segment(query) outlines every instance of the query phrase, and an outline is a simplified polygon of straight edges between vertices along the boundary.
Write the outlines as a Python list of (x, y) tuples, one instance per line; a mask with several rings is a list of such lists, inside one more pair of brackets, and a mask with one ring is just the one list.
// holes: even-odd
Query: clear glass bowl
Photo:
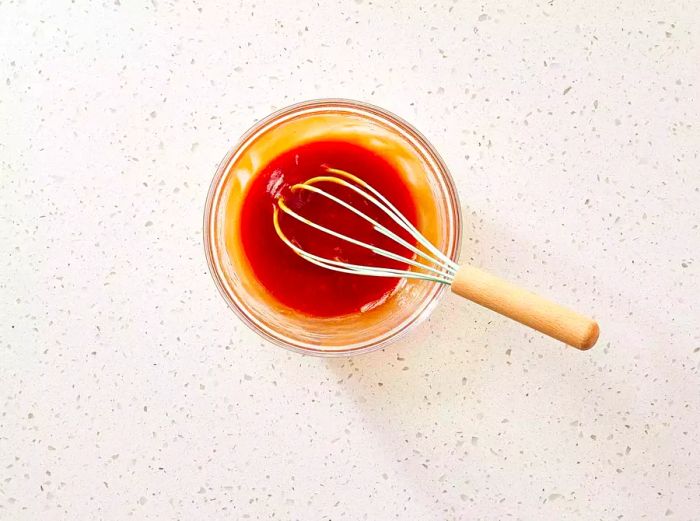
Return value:
[[(390, 297), (382, 304), (364, 312), (340, 317), (322, 318), (307, 316), (283, 305), (270, 296), (256, 279), (241, 246), (238, 230), (241, 204), (252, 179), (272, 159), (284, 151), (306, 142), (329, 139), (352, 141), (375, 151), (395, 166), (411, 190), (419, 209), (417, 228), (451, 258), (457, 262), (461, 239), (461, 215), (455, 186), (446, 166), (436, 151), (420, 133), (405, 121), (378, 107), (351, 100), (322, 99), (297, 104), (275, 112), (254, 125), (226, 155), (216, 171), (206, 201), (204, 217), (204, 243), (208, 264), (216, 285), (229, 306), (248, 326), (273, 343), (296, 352), (321, 356), (348, 356), (377, 350), (400, 338), (429, 315), (446, 289), (443, 285), (424, 281), (402, 280)], [(371, 173), (355, 173), (371, 184)]]

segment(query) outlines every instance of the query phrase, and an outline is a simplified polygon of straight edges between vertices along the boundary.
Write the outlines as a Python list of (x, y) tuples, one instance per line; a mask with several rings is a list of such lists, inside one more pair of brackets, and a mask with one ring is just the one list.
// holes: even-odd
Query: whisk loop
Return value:
[[(273, 211), (273, 221), (276, 232), (280, 239), (296, 253), (306, 260), (324, 268), (343, 273), (380, 277), (394, 277), (426, 280), (446, 284), (452, 283), (459, 266), (436, 247), (384, 196), (360, 178), (343, 170), (325, 167), (327, 175), (314, 177), (291, 187), (291, 191), (304, 190), (318, 194), (338, 204), (371, 224), (374, 230), (391, 239), (414, 254), (412, 259), (353, 238), (309, 220), (288, 207), (281, 196)], [(279, 221), (279, 210), (295, 219), (319, 231), (360, 247), (367, 249), (380, 256), (404, 263), (422, 271), (396, 269), (350, 263), (327, 258), (310, 253), (291, 241), (282, 231)], [(373, 204), (389, 217), (420, 244), (425, 250), (420, 249), (359, 210), (338, 197), (331, 194), (315, 185), (325, 182), (335, 183), (351, 190)]]

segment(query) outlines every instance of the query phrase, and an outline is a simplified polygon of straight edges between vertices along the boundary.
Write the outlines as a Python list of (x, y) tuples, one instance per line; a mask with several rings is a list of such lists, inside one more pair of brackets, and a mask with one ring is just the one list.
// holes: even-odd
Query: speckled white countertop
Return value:
[[(515, 9), (506, 3), (375, 1), (135, 2), (130, 0), (21, 2), (2, 0), (0, 14), (0, 520), (232, 519), (299, 520), (700, 519), (700, 229), (700, 5), (696, 2), (545, 2)], [(229, 311), (206, 271), (201, 226), (204, 198), (218, 160), (254, 120), (290, 103), (317, 97), (349, 97), (381, 105), (414, 123), (443, 154), (459, 186), (466, 225), (463, 258), (598, 317), (603, 331), (598, 346), (583, 354), (451, 296), (411, 338), (384, 351), (352, 359), (327, 360), (296, 355), (263, 342)]]

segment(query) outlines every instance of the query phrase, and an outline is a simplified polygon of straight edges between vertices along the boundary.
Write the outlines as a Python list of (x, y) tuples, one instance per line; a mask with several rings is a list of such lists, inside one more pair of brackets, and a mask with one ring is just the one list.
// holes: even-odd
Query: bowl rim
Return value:
[(410, 137), (413, 144), (434, 163), (446, 190), (454, 230), (451, 238), (452, 248), (448, 255), (453, 261), (458, 262), (461, 248), (462, 232), (462, 218), (457, 191), (453, 178), (443, 159), (425, 136), (408, 122), (385, 109), (362, 101), (340, 98), (321, 98), (299, 102), (277, 110), (253, 124), (228, 151), (218, 165), (206, 197), (203, 219), (203, 243), (209, 271), (220, 293), (231, 310), (250, 328), (271, 343), (297, 353), (325, 357), (344, 357), (367, 353), (381, 349), (403, 338), (430, 315), (445, 294), (447, 287), (443, 284), (431, 295), (403, 322), (386, 332), (372, 339), (345, 346), (336, 346), (331, 350), (318, 349), (318, 345), (298, 341), (276, 334), (274, 330), (247, 313), (235, 292), (228, 290), (214, 251), (214, 204), (223, 187), (222, 182), (233, 160), (247, 149), (257, 135), (268, 131), (273, 123), (282, 123), (284, 119), (309, 109), (336, 108), (367, 113), (395, 126)]

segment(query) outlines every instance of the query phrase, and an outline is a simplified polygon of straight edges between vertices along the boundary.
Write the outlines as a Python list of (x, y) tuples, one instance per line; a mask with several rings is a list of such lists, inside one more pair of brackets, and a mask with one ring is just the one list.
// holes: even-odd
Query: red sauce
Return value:
[[(310, 220), (347, 235), (393, 252), (406, 255), (404, 248), (373, 230), (371, 225), (348, 210), (322, 196), (302, 190), (291, 191), (290, 186), (320, 175), (325, 175), (324, 166), (342, 169), (363, 179), (386, 197), (412, 222), (416, 222), (416, 207), (411, 194), (396, 169), (379, 155), (358, 145), (345, 142), (329, 141), (309, 143), (283, 153), (263, 168), (252, 182), (242, 207), (240, 230), (243, 249), (257, 278), (270, 294), (280, 302), (300, 312), (321, 317), (335, 316), (359, 312), (363, 307), (380, 302), (390, 294), (399, 282), (397, 278), (365, 276), (339, 273), (317, 266), (298, 256), (278, 237), (273, 225), (273, 208), (281, 195), (289, 207)], [(405, 269), (406, 265), (383, 257), (312, 228), (280, 212), (280, 225), (287, 237), (307, 251), (331, 259), (367, 265)], [(322, 183), (317, 186), (341, 198), (395, 232), (398, 227), (383, 212), (349, 189), (330, 183)]]

